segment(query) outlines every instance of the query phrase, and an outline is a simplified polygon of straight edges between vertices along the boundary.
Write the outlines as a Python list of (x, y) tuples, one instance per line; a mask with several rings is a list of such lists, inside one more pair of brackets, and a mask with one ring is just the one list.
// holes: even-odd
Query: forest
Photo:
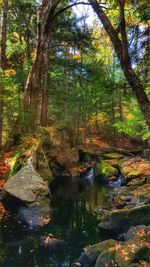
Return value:
[(0, 0), (0, 164), (0, 267), (150, 267), (150, 63), (150, 2), (145, 0)]

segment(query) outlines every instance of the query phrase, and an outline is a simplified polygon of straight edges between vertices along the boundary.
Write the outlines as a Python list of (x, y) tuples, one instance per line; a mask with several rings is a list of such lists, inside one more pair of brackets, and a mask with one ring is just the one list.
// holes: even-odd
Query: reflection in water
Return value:
[[(95, 243), (103, 239), (98, 228), (98, 222), (95, 214), (95, 210), (103, 207), (107, 207), (107, 196), (108, 188), (99, 184), (92, 182), (90, 178), (78, 177), (69, 178), (59, 177), (52, 186), (52, 198), (53, 200), (51, 204), (52, 210), (52, 221), (46, 226), (37, 231), (32, 232), (28, 232), (27, 228), (13, 215), (6, 214), (1, 222), (0, 243), (0, 266), (4, 267), (64, 267), (71, 266), (74, 260), (76, 260), (80, 255), (84, 246)], [(40, 237), (48, 235), (48, 234), (52, 234), (59, 239), (65, 240), (67, 247), (66, 251), (52, 253), (47, 249), (42, 249), (39, 244)]]

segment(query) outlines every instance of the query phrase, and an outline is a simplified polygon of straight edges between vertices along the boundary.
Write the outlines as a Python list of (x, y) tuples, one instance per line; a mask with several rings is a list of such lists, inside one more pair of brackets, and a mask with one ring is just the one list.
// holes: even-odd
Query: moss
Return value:
[(112, 166), (116, 168), (119, 168), (125, 161), (125, 159), (121, 158), (123, 159), (106, 159), (105, 162), (106, 162)]
[(138, 262), (140, 260), (147, 260), (150, 256), (150, 248), (145, 246), (146, 247), (141, 248), (135, 255), (133, 262)]
[(110, 165), (110, 164), (105, 161), (100, 162), (102, 163), (97, 164), (96, 169), (97, 167), (97, 171), (103, 175), (108, 176), (106, 177), (110, 177), (118, 175), (118, 170), (114, 167)]
[(123, 176), (124, 182), (127, 183), (131, 180), (137, 177), (140, 179), (146, 178), (150, 177), (150, 162), (144, 159), (140, 158), (134, 158), (127, 160), (123, 165), (122, 163), (121, 169)]
[(150, 255), (150, 250), (149, 243), (147, 242), (149, 227), (141, 226), (137, 227), (130, 228), (130, 229), (127, 234), (127, 235), (129, 239), (125, 241), (107, 240), (99, 243), (89, 248), (88, 252), (87, 250), (87, 254), (93, 252), (91, 253), (96, 253), (96, 251), (98, 255), (95, 267), (98, 267), (113, 266), (128, 267), (135, 263), (145, 260), (147, 261)]
[(132, 208), (127, 209), (117, 210), (111, 212), (101, 221), (100, 226), (101, 227), (105, 229), (121, 231), (121, 232), (124, 231), (128, 230), (130, 227), (130, 226), (142, 225), (146, 225), (150, 224), (150, 205), (148, 204), (146, 205), (142, 205), (138, 207)]
[(116, 251), (115, 247), (110, 247), (108, 250), (103, 252), (98, 258), (96, 262), (96, 263), (95, 267), (104, 267), (108, 265), (106, 264), (109, 264), (113, 262), (115, 258)]
[(98, 253), (99, 255), (105, 251), (106, 250), (110, 248), (111, 247), (115, 246), (115, 245), (117, 241), (116, 241), (112, 239), (108, 240), (106, 240), (101, 242), (89, 247), (85, 248), (85, 253), (89, 254), (90, 253)]
[(123, 155), (116, 153), (105, 153), (103, 156), (104, 159), (122, 159), (125, 157)]
[(11, 176), (17, 173), (17, 171), (19, 171), (21, 167), (21, 161), (20, 159), (21, 151), (20, 149), (16, 151), (14, 155), (10, 160), (9, 163), (10, 169), (9, 176)]

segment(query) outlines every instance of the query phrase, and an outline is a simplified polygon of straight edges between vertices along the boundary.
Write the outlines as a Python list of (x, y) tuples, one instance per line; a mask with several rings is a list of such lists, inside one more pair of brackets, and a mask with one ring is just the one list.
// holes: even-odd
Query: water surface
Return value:
[[(108, 192), (108, 188), (93, 180), (93, 178), (90, 174), (85, 177), (58, 177), (51, 189), (52, 193), (52, 199), (51, 206), (52, 210), (51, 217), (51, 222), (43, 228), (32, 231), (27, 228), (27, 226), (22, 224), (15, 214), (5, 213), (1, 219), (0, 224), (0, 267), (67, 267), (72, 266), (73, 262), (79, 257), (84, 247), (95, 243), (107, 238), (104, 233), (100, 232), (97, 218), (96, 211), (102, 208), (107, 208), (108, 206), (107, 196)], [(57, 252), (52, 254), (49, 250), (42, 249), (39, 245), (41, 237), (52, 233), (56, 238), (64, 240), (66, 242), (67, 246), (66, 250), (58, 253)]]

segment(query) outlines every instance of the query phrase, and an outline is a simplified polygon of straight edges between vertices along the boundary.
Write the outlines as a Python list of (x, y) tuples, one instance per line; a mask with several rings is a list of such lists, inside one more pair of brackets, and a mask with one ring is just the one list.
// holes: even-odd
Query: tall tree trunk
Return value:
[(95, 12), (98, 16), (113, 44), (116, 53), (120, 62), (123, 71), (126, 78), (136, 97), (146, 122), (149, 128), (150, 128), (150, 101), (144, 90), (144, 87), (132, 67), (130, 58), (128, 50), (128, 43), (126, 31), (126, 27), (124, 13), (124, 8), (125, 0), (118, 0), (120, 12), (120, 27), (121, 41), (118, 36), (118, 32), (114, 28), (111, 22), (105, 13), (100, 5), (97, 0), (89, 0)]
[(3, 0), (2, 4), (2, 8), (1, 25), (1, 33), (0, 50), (0, 66), (4, 71), (6, 64), (6, 43), (7, 27), (7, 22), (8, 6), (8, 0)]
[(49, 44), (48, 42), (46, 49), (46, 51), (44, 57), (44, 79), (43, 84), (42, 99), (41, 116), (41, 126), (46, 127), (48, 124), (48, 101), (49, 93), (48, 89), (49, 85), (48, 73), (49, 67)]
[[(3, 0), (2, 4), (2, 8), (1, 25), (1, 32), (0, 49), (0, 68), (4, 71), (6, 67), (6, 45), (7, 27), (7, 23), (8, 5), (8, 0)], [(3, 124), (3, 120), (4, 106), (4, 102), (3, 98), (4, 94), (4, 87), (5, 86), (1, 85), (0, 90), (0, 147), (2, 146)]]
[(22, 103), (24, 112), (30, 115), (30, 131), (34, 132), (39, 124), (40, 124), (40, 96), (41, 90), (42, 70), (43, 66), (44, 56), (48, 42), (50, 29), (52, 25), (53, 18), (56, 9), (61, 0), (53, 0), (49, 1), (47, 0), (43, 0), (41, 5), (39, 8), (37, 16), (37, 41), (35, 58), (30, 72), (26, 83), (24, 95)]
[(67, 45), (66, 47), (65, 52), (65, 56), (64, 71), (64, 118), (67, 119), (68, 111), (68, 82), (67, 67)]

